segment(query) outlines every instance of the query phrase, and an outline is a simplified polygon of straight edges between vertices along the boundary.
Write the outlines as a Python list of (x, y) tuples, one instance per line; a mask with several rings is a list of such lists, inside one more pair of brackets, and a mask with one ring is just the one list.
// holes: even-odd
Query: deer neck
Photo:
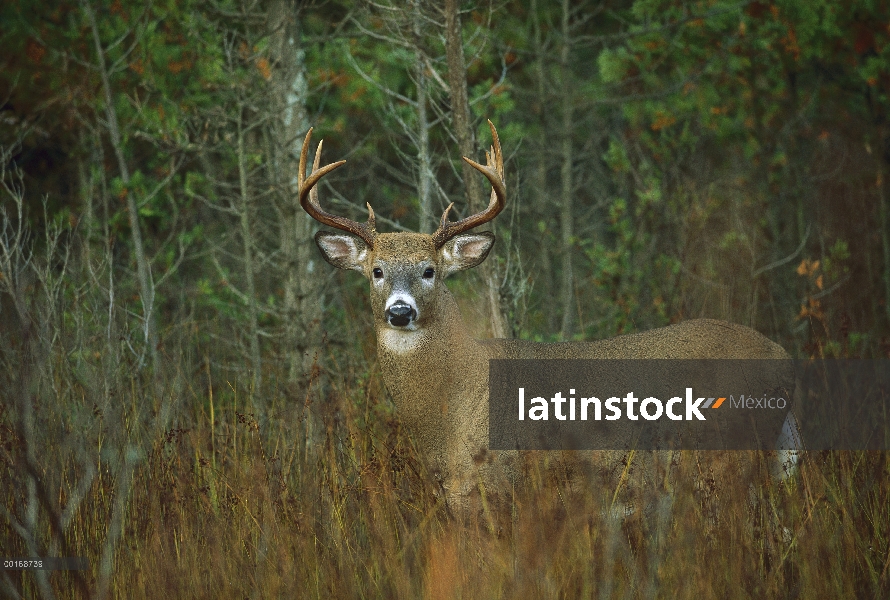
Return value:
[(445, 440), (456, 425), (455, 415), (467, 413), (467, 408), (485, 391), (474, 389), (482, 382), (487, 385), (488, 362), (486, 353), (481, 344), (470, 336), (461, 318), (457, 304), (447, 289), (441, 289), (437, 298), (435, 318), (426, 320), (418, 331), (398, 331), (382, 323), (377, 323), (378, 354), (385, 382), (394, 400), (401, 420), (432, 454), (445, 453)]

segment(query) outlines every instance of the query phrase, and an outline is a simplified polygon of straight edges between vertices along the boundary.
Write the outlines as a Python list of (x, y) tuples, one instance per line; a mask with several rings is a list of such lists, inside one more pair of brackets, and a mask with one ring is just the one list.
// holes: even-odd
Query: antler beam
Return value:
[(455, 222), (448, 221), (448, 214), (453, 206), (453, 202), (447, 207), (442, 216), (439, 228), (433, 235), (435, 247), (440, 248), (449, 240), (461, 233), (490, 221), (503, 210), (506, 200), (506, 187), (504, 179), (504, 170), (502, 153), (496, 128), (489, 119), (493, 145), (486, 154), (486, 167), (466, 157), (462, 159), (483, 174), (491, 182), (492, 188), (489, 206), (483, 211)]
[(323, 140), (319, 142), (315, 156), (311, 173), (306, 177), (306, 164), (312, 132), (311, 127), (306, 135), (302, 147), (299, 165), (298, 182), (300, 204), (307, 213), (321, 223), (356, 235), (366, 242), (369, 248), (373, 248), (376, 235), (375, 216), (370, 204), (366, 204), (370, 215), (366, 223), (359, 223), (350, 219), (331, 214), (323, 210), (320, 206), (318, 198), (318, 192), (315, 186), (322, 177), (343, 165), (347, 161), (343, 160), (319, 168)]

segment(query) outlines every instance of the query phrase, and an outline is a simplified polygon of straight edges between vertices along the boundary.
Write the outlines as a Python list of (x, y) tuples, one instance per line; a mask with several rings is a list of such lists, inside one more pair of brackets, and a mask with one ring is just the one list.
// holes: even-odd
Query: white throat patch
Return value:
[(379, 345), (391, 352), (398, 354), (407, 354), (415, 351), (422, 343), (425, 336), (424, 332), (417, 330), (397, 330), (386, 327), (377, 330), (378, 340)]

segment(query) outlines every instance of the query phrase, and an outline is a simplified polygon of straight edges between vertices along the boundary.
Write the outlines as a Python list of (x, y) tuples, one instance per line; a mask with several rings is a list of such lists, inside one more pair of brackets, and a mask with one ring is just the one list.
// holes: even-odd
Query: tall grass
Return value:
[[(226, 355), (217, 341), (231, 335), (219, 323), (189, 315), (165, 315), (166, 322), (179, 324), (163, 332), (165, 374), (146, 375), (137, 325), (113, 294), (117, 284), (105, 287), (113, 255), (79, 253), (74, 230), (58, 223), (47, 229), (45, 258), (29, 253), (27, 236), (16, 238), (14, 217), (4, 217), (0, 299), (0, 556), (85, 556), (89, 570), (45, 572), (0, 571), (0, 592), (11, 598), (630, 598), (880, 598), (890, 596), (890, 460), (885, 452), (809, 452), (795, 477), (781, 483), (767, 476), (766, 456), (755, 456), (753, 477), (715, 466), (731, 464), (708, 453), (681, 453), (661, 487), (668, 494), (644, 496), (633, 514), (614, 516), (616, 490), (602, 477), (574, 477), (571, 458), (555, 453), (527, 453), (524, 478), (508, 493), (487, 496), (476, 513), (454, 515), (444, 503), (442, 490), (398, 424), (375, 364), (370, 331), (353, 332), (354, 346), (329, 345), (310, 381), (291, 386), (270, 360), (264, 397), (256, 398), (235, 354)], [(268, 419), (262, 427), (250, 412), (255, 405), (266, 406)]]
[[(64, 533), (69, 553), (89, 558), (89, 572), (52, 572), (48, 579), (57, 597), (77, 597), (95, 590), (117, 495), (129, 490), (110, 582), (111, 597), (126, 598), (614, 598), (885, 597), (890, 591), (890, 464), (885, 453), (841, 452), (808, 454), (797, 476), (785, 484), (763, 477), (754, 491), (706, 470), (699, 454), (683, 454), (673, 477), (673, 503), (667, 523), (646, 509), (620, 520), (603, 510), (614, 491), (562, 477), (555, 456), (530, 455), (527, 476), (511, 497), (472, 517), (450, 515), (434, 482), (390, 413), (377, 372), (371, 371), (358, 386), (352, 376), (329, 390), (315, 416), (281, 390), (274, 390), (269, 431), (261, 433), (247, 411), (251, 398), (216, 391), (210, 420), (210, 387), (181, 391), (173, 426), (144, 441), (147, 451), (132, 470), (132, 484), (121, 481), (127, 471), (100, 462), (98, 472)], [(8, 404), (1, 415), (3, 470), (0, 502), (10, 513), (20, 514), (28, 476), (22, 471), (22, 444)], [(38, 508), (43, 544), (53, 539), (47, 506), (72, 498), (84, 467), (49, 451), (38, 457), (51, 498)], [(43, 396), (41, 431), (64, 427), (73, 398)], [(4, 579), (8, 596), (40, 597), (33, 574), (7, 570)], [(3, 556), (28, 555), (23, 539), (4, 522), (0, 535)], [(112, 391), (120, 403), (147, 402), (139, 385)], [(316, 418), (319, 426), (307, 445), (305, 420)], [(96, 415), (97, 427), (116, 427)]]

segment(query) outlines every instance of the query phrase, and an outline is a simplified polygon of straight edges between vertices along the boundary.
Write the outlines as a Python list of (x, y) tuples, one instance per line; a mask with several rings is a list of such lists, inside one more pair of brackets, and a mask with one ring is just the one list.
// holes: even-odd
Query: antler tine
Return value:
[(461, 233), (490, 221), (502, 211), (506, 202), (506, 188), (504, 177), (503, 157), (497, 131), (491, 120), (488, 121), (492, 135), (492, 145), (490, 151), (486, 151), (486, 167), (466, 157), (462, 159), (480, 172), (490, 181), (492, 188), (489, 205), (484, 211), (455, 222), (449, 222), (448, 214), (452, 207), (453, 203), (444, 211), (438, 228), (433, 237), (436, 248), (440, 248), (449, 240)]
[(343, 165), (347, 161), (343, 160), (319, 168), (322, 149), (323, 140), (319, 142), (313, 163), (312, 171), (308, 177), (304, 175), (312, 131), (311, 127), (306, 135), (302, 146), (299, 164), (298, 183), (300, 204), (311, 217), (324, 224), (356, 235), (366, 242), (369, 247), (373, 248), (376, 233), (374, 212), (368, 203), (369, 217), (367, 223), (359, 223), (350, 219), (331, 214), (323, 210), (320, 206), (317, 190), (315, 186), (322, 177)]

